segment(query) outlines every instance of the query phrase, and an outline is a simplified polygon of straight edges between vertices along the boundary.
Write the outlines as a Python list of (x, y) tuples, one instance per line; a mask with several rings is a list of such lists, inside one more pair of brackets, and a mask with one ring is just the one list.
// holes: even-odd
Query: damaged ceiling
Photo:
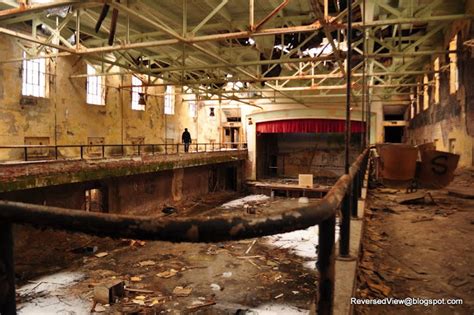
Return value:
[[(121, 1), (32, 1), (27, 5), (21, 5), (14, 1), (0, 1), (0, 33), (15, 37), (31, 57), (76, 55), (84, 57), (90, 62), (101, 66), (101, 76), (133, 72), (149, 75), (149, 85), (165, 83), (187, 86), (190, 93), (211, 93), (230, 98), (239, 92), (239, 101), (254, 103), (263, 96), (272, 97), (266, 104), (283, 104), (294, 103), (306, 106), (325, 105), (337, 106), (345, 103), (347, 0), (271, 0), (265, 1), (243, 0), (198, 0)], [(426, 67), (434, 54), (446, 54), (445, 35), (454, 21), (473, 19), (466, 12), (466, 1), (418, 0), (358, 0), (353, 2), (352, 63), (353, 106), (361, 106), (363, 92), (370, 95), (370, 100), (396, 100), (408, 105), (416, 87), (424, 84), (420, 78), (433, 71)], [(112, 65), (120, 66), (121, 71), (113, 70)], [(84, 72), (73, 77), (88, 76)], [(369, 89), (362, 89), (365, 81)]]

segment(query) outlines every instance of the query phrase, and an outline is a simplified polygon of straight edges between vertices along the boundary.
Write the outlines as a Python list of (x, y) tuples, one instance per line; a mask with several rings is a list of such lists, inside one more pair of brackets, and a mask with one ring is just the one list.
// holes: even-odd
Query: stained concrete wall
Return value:
[[(210, 117), (208, 113), (209, 109), (204, 101), (199, 104), (198, 117), (190, 117), (188, 109), (188, 105), (179, 94), (182, 90), (177, 87), (175, 101), (175, 115), (164, 115), (164, 94), (165, 86), (151, 86), (146, 88), (147, 98), (146, 111), (131, 110), (131, 75), (113, 75), (105, 77), (106, 106), (90, 105), (86, 103), (86, 78), (70, 78), (74, 75), (86, 73), (86, 63), (82, 57), (70, 56), (47, 60), (47, 98), (22, 97), (22, 62), (0, 63), (0, 145), (23, 145), (26, 137), (49, 137), (49, 145), (87, 144), (88, 137), (104, 137), (104, 144), (131, 144), (134, 138), (144, 137), (144, 143), (164, 143), (166, 138), (172, 138), (174, 143), (180, 142), (183, 129), (188, 127), (193, 138), (205, 143), (214, 138), (219, 143), (221, 133), (220, 124), (226, 118), (216, 111), (217, 117)], [(22, 49), (14, 43), (14, 39), (0, 34), (0, 61), (22, 58)], [(21, 159), (23, 154), (22, 150), (0, 150), (0, 160)], [(60, 155), (78, 155), (78, 150), (61, 149)], [(118, 68), (114, 67), (109, 71), (118, 72)]]
[(107, 212), (116, 213), (127, 213), (150, 214), (159, 213), (164, 205), (172, 205), (179, 201), (205, 195), (209, 192), (227, 190), (233, 190), (226, 184), (229, 180), (226, 170), (230, 168), (235, 169), (237, 176), (234, 180), (234, 190), (240, 191), (242, 189), (240, 179), (243, 171), (241, 162), (231, 162), (205, 166), (191, 167), (137, 175), (127, 176), (94, 181), (24, 190), (19, 190), (0, 194), (0, 199), (67, 208), (72, 209), (85, 209), (85, 191), (94, 188), (102, 189), (106, 198)]
[[(301, 173), (311, 173), (318, 177), (332, 177), (336, 178), (344, 175), (345, 148), (344, 134), (296, 134), (282, 135), (278, 134), (278, 166), (279, 174), (285, 176), (297, 177)], [(356, 142), (361, 138), (353, 136), (350, 152), (350, 158), (351, 164), (357, 157), (360, 150)]]
[[(459, 41), (458, 50), (459, 88), (455, 93), (451, 94), (449, 88), (449, 73), (445, 72), (441, 73), (440, 78), (440, 103), (435, 103), (433, 89), (430, 94), (430, 100), (428, 108), (416, 114), (414, 118), (410, 120), (407, 132), (406, 142), (413, 144), (421, 144), (427, 142), (435, 142), (437, 150), (446, 151), (450, 151), (460, 155), (459, 166), (470, 166), (474, 165), (474, 82), (472, 75), (474, 72), (474, 60), (471, 48), (461, 45), (464, 41), (472, 37), (473, 32), (469, 30), (466, 25), (455, 25), (452, 30), (451, 34), (447, 34), (447, 43), (456, 34), (461, 37)], [(447, 65), (449, 61), (444, 58), (440, 58), (442, 68)]]

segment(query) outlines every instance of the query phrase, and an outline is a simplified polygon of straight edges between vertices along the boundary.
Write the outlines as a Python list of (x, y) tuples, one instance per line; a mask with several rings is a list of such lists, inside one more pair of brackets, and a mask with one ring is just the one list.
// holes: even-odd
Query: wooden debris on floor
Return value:
[(214, 305), (216, 304), (216, 301), (212, 300), (201, 301), (200, 300), (196, 301), (195, 301), (190, 305), (185, 308), (190, 311), (195, 311), (202, 308)]
[(448, 194), (458, 197), (468, 199), (474, 199), (474, 191), (472, 188), (468, 187), (447, 187)]
[(169, 270), (168, 270), (161, 272), (157, 274), (158, 277), (166, 279), (170, 278), (174, 276), (178, 273), (178, 271), (172, 268)]
[(419, 192), (410, 193), (406, 194), (402, 194), (398, 195), (395, 197), (395, 201), (400, 204), (435, 204), (435, 202), (430, 192), (419, 191)]
[(190, 287), (176, 286), (173, 291), (173, 295), (177, 296), (178, 297), (186, 297), (190, 295), (193, 289)]
[(94, 288), (94, 301), (99, 303), (106, 304), (111, 304), (116, 302), (119, 298), (124, 296), (125, 289), (124, 286), (125, 285), (124, 281), (119, 280), (97, 285)]
[(110, 255), (109, 254), (108, 252), (101, 252), (96, 254), (95, 253), (95, 257), (100, 258)]

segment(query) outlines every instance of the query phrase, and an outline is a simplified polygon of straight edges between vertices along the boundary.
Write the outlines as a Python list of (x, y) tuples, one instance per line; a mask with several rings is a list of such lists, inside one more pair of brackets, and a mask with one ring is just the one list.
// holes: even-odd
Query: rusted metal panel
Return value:
[(404, 181), (410, 180), (415, 177), (416, 169), (416, 163), (418, 156), (418, 149), (411, 145), (399, 144), (381, 144), (377, 146), (377, 151), (379, 155), (378, 171), (379, 175), (382, 179)]
[(433, 150), (424, 150), (420, 151), (421, 157), (421, 162), (418, 177), (419, 183), (425, 187), (432, 188), (439, 188), (447, 186), (454, 178), (454, 171), (457, 167), (460, 156), (452, 153)]
[(428, 143), (421, 144), (416, 146), (419, 150), (420, 152), (428, 150), (436, 150), (436, 147), (434, 143), (430, 142)]

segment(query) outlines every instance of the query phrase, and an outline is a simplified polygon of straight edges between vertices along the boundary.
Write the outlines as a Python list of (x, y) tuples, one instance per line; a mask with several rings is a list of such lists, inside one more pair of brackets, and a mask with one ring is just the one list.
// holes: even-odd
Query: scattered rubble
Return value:
[[(452, 295), (465, 300), (464, 304), (456, 307), (456, 313), (467, 314), (472, 310), (472, 304), (469, 300), (474, 281), (469, 275), (471, 269), (473, 246), (471, 241), (473, 216), (472, 208), (473, 204), (470, 199), (463, 199), (448, 192), (453, 187), (461, 187), (466, 191), (474, 191), (474, 168), (464, 170), (459, 170), (451, 185), (442, 190), (419, 190), (415, 193), (405, 193), (404, 189), (379, 188), (371, 190), (368, 194), (361, 253), (359, 258), (356, 297), (373, 299), (387, 297), (402, 298), (410, 296), (420, 296), (434, 298), (445, 298)], [(357, 305), (354, 314), (398, 314), (406, 312), (406, 308), (402, 306), (371, 306)], [(440, 314), (452, 313), (454, 309), (444, 306), (428, 307), (420, 306), (412, 306), (409, 312), (415, 314), (426, 312)]]

